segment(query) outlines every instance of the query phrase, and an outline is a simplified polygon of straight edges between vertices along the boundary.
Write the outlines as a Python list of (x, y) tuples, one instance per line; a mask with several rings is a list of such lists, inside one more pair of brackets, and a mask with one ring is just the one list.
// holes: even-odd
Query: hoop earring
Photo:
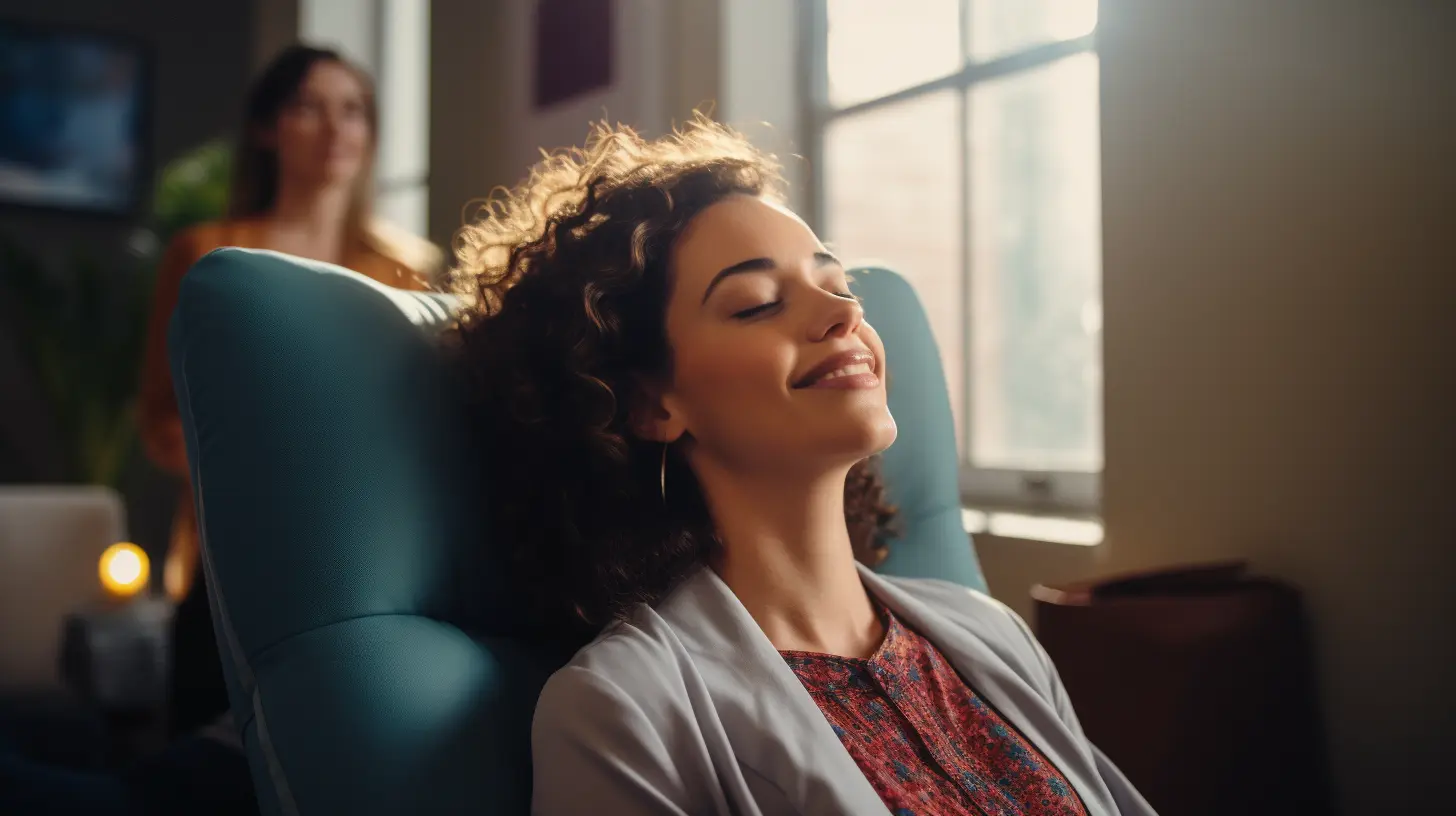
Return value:
[(662, 448), (660, 471), (660, 490), (662, 498), (665, 504), (666, 496), (665, 488), (666, 470), (666, 461), (667, 457), (668, 443), (664, 442)]

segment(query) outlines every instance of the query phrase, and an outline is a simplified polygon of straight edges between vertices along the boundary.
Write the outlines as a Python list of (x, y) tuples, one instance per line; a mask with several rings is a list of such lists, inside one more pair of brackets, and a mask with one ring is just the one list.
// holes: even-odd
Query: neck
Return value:
[(268, 216), (278, 231), (291, 234), (312, 236), (312, 240), (328, 244), (332, 252), (342, 252), (350, 207), (351, 190), (346, 186), (311, 186), (283, 179), (280, 184), (275, 204)]
[(722, 554), (714, 567), (777, 649), (866, 657), (877, 649), (883, 637), (883, 628), (857, 571), (844, 513), (844, 490), (847, 468), (811, 477), (770, 480), (731, 473), (706, 463), (695, 463), (695, 469), (722, 542)]

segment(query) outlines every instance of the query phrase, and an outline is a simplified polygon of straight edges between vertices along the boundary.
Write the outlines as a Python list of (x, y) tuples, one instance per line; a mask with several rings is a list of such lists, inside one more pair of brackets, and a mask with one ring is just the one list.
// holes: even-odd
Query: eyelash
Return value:
[[(781, 304), (783, 300), (775, 300), (770, 302), (734, 313), (733, 318), (740, 320), (747, 320), (765, 313)], [(849, 300), (858, 301), (858, 297), (851, 293), (847, 292), (833, 292), (832, 294), (838, 297)]]

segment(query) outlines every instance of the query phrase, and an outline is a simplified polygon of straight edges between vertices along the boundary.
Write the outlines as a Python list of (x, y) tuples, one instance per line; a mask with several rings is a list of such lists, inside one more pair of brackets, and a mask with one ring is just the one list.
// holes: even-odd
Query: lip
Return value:
[[(791, 387), (797, 389), (818, 387), (827, 388), (864, 388), (873, 387), (879, 384), (879, 366), (877, 358), (866, 349), (854, 349), (832, 355), (820, 362), (793, 383)], [(857, 364), (867, 364), (871, 367), (871, 372), (849, 375), (844, 375), (827, 380), (821, 379), (835, 370)]]

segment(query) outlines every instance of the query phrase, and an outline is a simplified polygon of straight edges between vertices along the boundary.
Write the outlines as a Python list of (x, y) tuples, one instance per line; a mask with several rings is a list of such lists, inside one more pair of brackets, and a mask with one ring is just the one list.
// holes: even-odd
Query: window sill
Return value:
[(971, 535), (989, 535), (1004, 538), (1086, 547), (1100, 545), (1104, 539), (1104, 528), (1100, 520), (1095, 518), (1041, 513), (1010, 512), (962, 507), (962, 518), (965, 529)]

